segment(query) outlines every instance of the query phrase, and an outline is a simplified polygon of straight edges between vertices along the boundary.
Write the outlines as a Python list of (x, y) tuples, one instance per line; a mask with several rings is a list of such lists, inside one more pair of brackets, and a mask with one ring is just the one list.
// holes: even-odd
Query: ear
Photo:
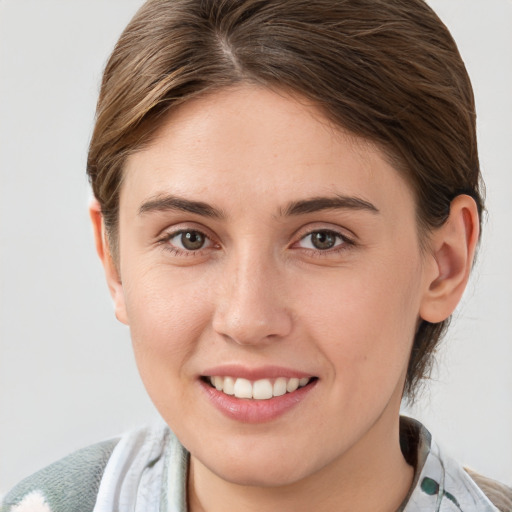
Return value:
[(432, 270), (429, 274), (427, 288), (421, 304), (420, 315), (422, 319), (432, 323), (437, 323), (446, 319), (452, 314), (460, 300), (468, 281), (479, 237), (479, 218), (478, 211), (475, 201), (468, 195), (459, 195), (451, 202), (450, 215), (446, 222), (432, 234), (430, 242), (430, 252), (429, 256)]
[(114, 302), (115, 312), (116, 318), (121, 322), (128, 325), (128, 321), (124, 297), (124, 292), (118, 268), (113, 259), (106, 235), (103, 218), (99, 202), (94, 198), (90, 204), (89, 211), (94, 233), (95, 242), (97, 253), (103, 265), (110, 293)]

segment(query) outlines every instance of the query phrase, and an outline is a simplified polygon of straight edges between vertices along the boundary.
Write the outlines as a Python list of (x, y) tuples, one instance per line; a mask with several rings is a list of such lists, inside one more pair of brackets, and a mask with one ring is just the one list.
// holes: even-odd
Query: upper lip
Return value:
[(206, 369), (200, 374), (204, 377), (219, 376), (227, 376), (237, 378), (242, 378), (253, 381), (264, 379), (273, 379), (281, 377), (290, 378), (297, 378), (314, 377), (311, 373), (285, 367), (271, 365), (252, 368), (246, 366), (235, 364), (231, 364), (227, 365), (221, 365)]

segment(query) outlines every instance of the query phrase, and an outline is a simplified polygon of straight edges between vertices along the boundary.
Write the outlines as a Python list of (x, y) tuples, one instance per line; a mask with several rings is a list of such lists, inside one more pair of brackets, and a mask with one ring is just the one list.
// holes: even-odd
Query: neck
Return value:
[(306, 512), (313, 510), (320, 512), (350, 512), (368, 510), (379, 512), (393, 512), (398, 509), (408, 492), (413, 479), (414, 469), (406, 463), (400, 450), (398, 414), (392, 424), (386, 417), (381, 417), (359, 442), (341, 457), (322, 469), (294, 483), (283, 486), (252, 486), (240, 485), (226, 480), (215, 474), (193, 457), (191, 459), (188, 487), (189, 511), (194, 512), (223, 512), (227, 510), (236, 510), (240, 512), (252, 512), (264, 510), (268, 512)]

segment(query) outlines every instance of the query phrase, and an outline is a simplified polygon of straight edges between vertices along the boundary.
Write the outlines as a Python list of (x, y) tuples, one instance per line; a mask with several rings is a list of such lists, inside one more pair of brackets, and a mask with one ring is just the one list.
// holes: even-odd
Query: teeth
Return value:
[[(234, 387), (235, 383), (234, 379), (230, 377), (225, 377), (223, 380), (223, 386), (221, 389), (224, 393), (230, 395), (234, 395), (235, 391)], [(220, 376), (218, 379), (222, 379)]]
[(284, 395), (287, 391), (286, 389), (287, 385), (287, 379), (282, 377), (280, 377), (274, 382), (273, 391), (273, 395), (276, 396), (280, 396)]
[[(252, 385), (250, 381), (242, 378), (238, 378), (235, 382), (234, 387), (234, 393), (235, 397), (240, 398), (253, 398), (253, 392)], [(217, 377), (220, 378), (222, 377)]]
[(309, 378), (306, 377), (304, 378), (299, 379), (299, 387), (303, 387), (304, 386), (309, 382)]
[(287, 392), (292, 392), (299, 388), (299, 379), (297, 378), (293, 378), (288, 380), (286, 390), (287, 388)]
[(273, 397), (273, 385), (268, 379), (258, 380), (258, 381), (254, 382), (253, 387), (253, 398), (260, 400), (269, 399)]
[(216, 387), (217, 390), (222, 391), (223, 389), (223, 379), (220, 377), (214, 377), (212, 384)]
[(228, 395), (233, 395), (238, 398), (264, 400), (283, 395), (294, 391), (306, 385), (310, 382), (310, 378), (292, 378), (288, 379), (283, 377), (276, 378), (273, 382), (268, 379), (262, 379), (252, 382), (249, 379), (217, 376), (211, 376), (209, 380), (212, 386)]

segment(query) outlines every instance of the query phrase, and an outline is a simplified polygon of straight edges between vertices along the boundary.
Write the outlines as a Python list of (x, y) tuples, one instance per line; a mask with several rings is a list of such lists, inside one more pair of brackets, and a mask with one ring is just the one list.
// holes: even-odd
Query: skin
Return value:
[[(119, 261), (113, 262), (105, 242), (99, 205), (90, 207), (99, 251), (119, 320), (129, 325), (140, 374), (155, 405), (192, 456), (189, 477), (189, 506), (192, 511), (303, 511), (396, 510), (408, 492), (414, 472), (400, 453), (398, 424), (400, 403), (412, 341), (420, 318), (435, 322), (450, 316), (466, 285), (478, 235), (478, 217), (473, 200), (463, 195), (454, 200), (448, 222), (429, 236), (428, 251), (422, 251), (416, 222), (414, 197), (407, 184), (376, 147), (329, 124), (318, 109), (302, 98), (249, 85), (226, 90), (185, 103), (170, 115), (149, 147), (128, 157), (120, 196)], [(274, 420), (257, 424), (245, 423), (226, 417), (205, 398), (200, 379), (207, 369), (222, 364), (234, 364), (253, 369), (277, 364), (318, 378), (315, 386), (300, 403)], [(330, 199), (342, 196), (366, 202), (374, 208), (347, 206), (290, 214), (290, 204), (321, 197)], [(171, 197), (204, 203), (220, 215), (216, 217), (196, 212), (162, 206), (162, 198)], [(183, 250), (180, 230), (205, 234), (205, 245), (197, 250)], [(312, 245), (311, 233), (334, 236), (335, 246), (322, 251)]]

